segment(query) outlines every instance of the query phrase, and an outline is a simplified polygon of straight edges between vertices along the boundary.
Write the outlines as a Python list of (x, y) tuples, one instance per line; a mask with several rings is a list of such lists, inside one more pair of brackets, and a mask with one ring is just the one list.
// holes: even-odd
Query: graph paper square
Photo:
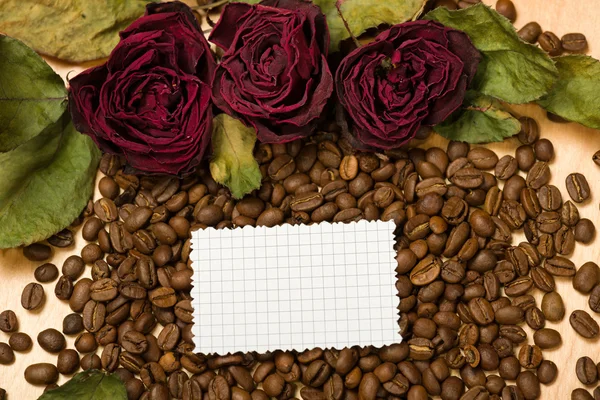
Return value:
[(196, 352), (224, 354), (237, 352), (287, 350), (303, 351), (308, 348), (339, 348), (372, 345), (376, 347), (401, 342), (398, 324), (398, 310), (399, 300), (395, 286), (394, 221), (363, 221), (345, 224), (284, 225), (272, 228), (247, 226), (243, 228), (218, 230), (210, 228), (193, 232), (192, 239), (194, 325), (193, 330)]

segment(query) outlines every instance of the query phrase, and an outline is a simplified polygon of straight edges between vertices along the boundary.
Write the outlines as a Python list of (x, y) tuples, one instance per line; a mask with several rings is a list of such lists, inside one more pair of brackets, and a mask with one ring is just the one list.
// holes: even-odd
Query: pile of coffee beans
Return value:
[[(572, 279), (575, 289), (590, 295), (590, 308), (597, 313), (600, 302), (600, 268), (590, 261), (578, 269), (568, 258), (577, 242), (590, 243), (596, 232), (592, 222), (580, 217), (576, 203), (589, 200), (590, 190), (583, 174), (570, 174), (566, 182), (571, 200), (564, 199), (559, 189), (549, 184), (554, 148), (548, 140), (540, 138), (538, 125), (533, 119), (522, 117), (521, 144), (514, 154), (499, 158), (492, 150), (451, 141), (446, 150), (439, 148), (400, 150), (379, 154), (355, 151), (334, 129), (284, 145), (260, 144), (254, 152), (264, 178), (260, 189), (238, 201), (212, 179), (206, 167), (186, 178), (136, 176), (125, 172), (120, 157), (105, 155), (101, 162), (100, 198), (85, 209), (82, 236), (89, 242), (78, 255), (69, 256), (60, 269), (46, 261), (34, 273), (39, 282), (56, 281), (55, 296), (68, 303), (73, 312), (64, 318), (62, 332), (52, 329), (43, 330), (36, 339), (41, 348), (57, 355), (57, 364), (34, 364), (25, 371), (25, 379), (32, 384), (54, 387), (59, 375), (94, 368), (116, 373), (125, 383), (130, 399), (241, 399), (294, 398), (298, 392), (305, 400), (400, 398), (416, 400), (439, 396), (443, 399), (539, 399), (540, 385), (554, 382), (559, 368), (543, 356), (543, 351), (561, 346), (561, 333), (545, 327), (545, 321), (563, 321), (566, 311), (562, 297), (556, 291), (555, 279)], [(361, 220), (395, 220), (400, 331), (405, 341), (382, 348), (309, 349), (303, 352), (241, 353), (211, 357), (193, 352), (192, 335), (190, 232), (196, 229), (319, 223), (325, 221), (346, 223)], [(568, 320), (581, 337), (598, 337), (598, 323), (584, 310), (575, 310)], [(0, 344), (0, 362), (12, 362), (14, 351), (23, 351), (33, 345), (27, 334), (13, 333), (9, 344)], [(29, 311), (42, 307), (45, 297), (43, 287), (34, 281), (23, 290), (22, 306)], [(14, 333), (19, 327), (14, 312), (0, 313), (0, 329)], [(513, 233), (523, 229), (527, 242), (513, 243)], [(76, 336), (75, 349), (67, 349), (64, 335)], [(531, 294), (536, 290), (545, 293), (540, 305)], [(27, 250), (44, 262), (38, 247)], [(529, 342), (524, 324), (536, 331)], [(91, 267), (91, 278), (82, 278), (86, 265)]]

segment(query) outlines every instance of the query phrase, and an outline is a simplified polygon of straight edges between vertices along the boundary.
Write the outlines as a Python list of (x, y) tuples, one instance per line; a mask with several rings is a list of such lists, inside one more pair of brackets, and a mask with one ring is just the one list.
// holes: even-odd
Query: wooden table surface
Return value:
[[(22, 399), (35, 399), (41, 394), (42, 388), (31, 386), (24, 380), (23, 373), (28, 365), (38, 362), (56, 363), (56, 356), (44, 352), (35, 341), (39, 331), (50, 327), (61, 330), (63, 317), (71, 312), (67, 304), (58, 300), (53, 294), (55, 282), (44, 284), (47, 299), (43, 308), (37, 312), (28, 312), (20, 306), (21, 291), (28, 283), (34, 281), (33, 271), (39, 264), (25, 259), (20, 249), (0, 250), (0, 310), (11, 309), (17, 313), (21, 331), (30, 335), (34, 341), (33, 349), (26, 353), (16, 353), (16, 362), (9, 366), (0, 366), (0, 387), (6, 389), (11, 400)], [(582, 217), (590, 218), (599, 228), (600, 168), (591, 161), (592, 154), (600, 148), (600, 132), (573, 124), (555, 124), (546, 120), (543, 112), (534, 105), (515, 108), (518, 115), (530, 115), (539, 121), (542, 135), (554, 143), (557, 155), (551, 164), (552, 174), (552, 183), (560, 189), (566, 198), (565, 179), (570, 172), (580, 172), (585, 174), (592, 188), (592, 198), (579, 208)], [(515, 25), (519, 27), (532, 20), (538, 21), (545, 30), (551, 30), (559, 36), (571, 32), (580, 32), (585, 34), (591, 43), (588, 54), (600, 59), (600, 25), (597, 18), (600, 7), (600, 0), (515, 0), (519, 15)], [(568, 322), (568, 315), (575, 309), (589, 310), (586, 297), (573, 290), (570, 280), (558, 278), (557, 289), (564, 299), (567, 307), (567, 316), (561, 323), (547, 323), (547, 327), (555, 328), (562, 334), (563, 344), (559, 349), (544, 352), (544, 356), (558, 364), (559, 376), (555, 383), (542, 389), (542, 399), (568, 399), (573, 389), (581, 386), (574, 373), (577, 358), (586, 355), (591, 356), (596, 362), (600, 362), (600, 342), (582, 339), (575, 334)], [(571, 259), (579, 266), (588, 261), (599, 262), (600, 248), (595, 242), (587, 246), (578, 244)], [(79, 232), (76, 244), (70, 248), (56, 251), (52, 261), (60, 268), (64, 260), (71, 254), (78, 254), (84, 243)], [(86, 66), (65, 64), (55, 60), (48, 60), (62, 77), (81, 71)], [(513, 154), (519, 144), (516, 138), (497, 144), (490, 145), (499, 155)], [(440, 146), (444, 148), (447, 142), (435, 134), (424, 143), (423, 147)], [(8, 335), (0, 331), (0, 342), (8, 341)], [(68, 337), (68, 345), (72, 348), (74, 338)], [(68, 378), (61, 377), (60, 384)], [(600, 322), (600, 315), (593, 316)], [(542, 297), (537, 293), (538, 303)], [(486, 0), (489, 5), (494, 3)], [(86, 272), (89, 276), (89, 267)]]

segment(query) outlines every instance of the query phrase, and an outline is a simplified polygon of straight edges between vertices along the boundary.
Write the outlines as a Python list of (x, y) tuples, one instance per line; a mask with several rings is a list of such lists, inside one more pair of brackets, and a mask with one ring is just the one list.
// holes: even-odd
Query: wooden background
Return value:
[[(34, 341), (33, 349), (26, 353), (17, 353), (15, 363), (9, 366), (0, 366), (0, 387), (6, 389), (10, 399), (36, 399), (42, 392), (42, 388), (32, 386), (26, 383), (23, 376), (25, 368), (32, 363), (41, 362), (55, 363), (57, 357), (43, 351), (35, 341), (39, 331), (51, 327), (61, 330), (63, 317), (71, 312), (67, 304), (59, 301), (53, 294), (55, 282), (44, 284), (47, 299), (43, 308), (37, 312), (28, 312), (20, 306), (21, 292), (27, 283), (34, 281), (33, 272), (39, 263), (30, 262), (23, 257), (20, 249), (0, 251), (0, 311), (11, 308), (18, 314), (20, 330), (30, 335)], [(572, 172), (580, 172), (585, 174), (592, 188), (592, 198), (579, 208), (582, 216), (590, 219), (600, 228), (599, 208), (600, 194), (600, 168), (591, 161), (592, 154), (600, 148), (600, 132), (573, 124), (557, 124), (547, 121), (543, 112), (535, 106), (524, 106), (514, 110), (520, 115), (530, 115), (540, 122), (542, 136), (551, 140), (554, 144), (557, 155), (551, 164), (552, 174), (552, 183), (560, 189), (566, 198), (565, 177)], [(515, 25), (519, 27), (532, 20), (538, 21), (545, 30), (551, 30), (559, 36), (571, 32), (580, 32), (585, 34), (591, 43), (588, 54), (600, 59), (600, 25), (598, 19), (600, 8), (600, 0), (515, 0), (519, 15)], [(568, 315), (575, 309), (589, 310), (586, 296), (581, 295), (572, 288), (570, 280), (558, 279), (557, 289), (564, 299), (567, 307), (567, 316), (561, 323), (548, 323), (547, 327), (555, 328), (563, 335), (563, 345), (559, 349), (544, 352), (545, 357), (555, 362), (559, 368), (559, 376), (555, 383), (542, 389), (542, 399), (569, 399), (572, 389), (581, 386), (574, 373), (576, 360), (583, 355), (590, 355), (596, 362), (600, 362), (600, 342), (582, 339), (575, 334), (568, 322)], [(579, 266), (588, 261), (599, 262), (600, 249), (595, 242), (586, 246), (578, 244), (572, 259)], [(78, 252), (84, 243), (78, 232), (76, 246), (56, 252), (52, 261), (60, 268), (65, 258)], [(64, 79), (68, 72), (72, 75), (91, 65), (70, 65), (54, 60), (48, 61)], [(514, 153), (519, 144), (516, 138), (489, 146), (501, 155)], [(436, 135), (424, 142), (423, 147), (440, 146), (445, 148), (447, 142)], [(0, 331), (0, 341), (8, 342), (8, 335)], [(72, 348), (74, 338), (68, 337), (68, 345)], [(68, 378), (61, 377), (60, 384)], [(593, 316), (600, 322), (600, 315)], [(493, 1), (485, 0), (492, 6)]]

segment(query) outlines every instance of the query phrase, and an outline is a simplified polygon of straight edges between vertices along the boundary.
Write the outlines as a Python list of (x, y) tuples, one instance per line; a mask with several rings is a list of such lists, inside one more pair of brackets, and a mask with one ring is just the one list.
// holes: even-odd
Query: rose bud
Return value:
[(131, 169), (144, 173), (183, 175), (191, 173), (200, 162), (210, 142), (212, 118), (211, 81), (216, 65), (208, 44), (191, 9), (182, 2), (154, 3), (147, 6), (146, 14), (120, 33), (121, 39), (105, 64), (85, 71), (70, 80), (69, 101), (70, 110), (75, 127), (81, 132), (90, 136), (104, 152), (123, 155)]
[(314, 130), (325, 106), (333, 91), (333, 78), (327, 63), (327, 56), (329, 44), (329, 33), (325, 18), (318, 7), (306, 0), (265, 0), (257, 5), (230, 3), (224, 9), (220, 19), (208, 39), (226, 51), (216, 71), (212, 92), (215, 105), (226, 113), (255, 128), (260, 141), (268, 143), (284, 143), (310, 135)]
[(356, 49), (343, 59), (336, 74), (336, 91), (342, 107), (338, 109), (338, 121), (352, 144), (362, 149), (390, 149), (399, 147), (415, 137), (420, 128), (436, 125), (441, 122), (461, 106), (467, 89), (476, 72), (481, 56), (466, 34), (432, 21), (415, 21), (397, 25), (382, 33), (372, 42)]

